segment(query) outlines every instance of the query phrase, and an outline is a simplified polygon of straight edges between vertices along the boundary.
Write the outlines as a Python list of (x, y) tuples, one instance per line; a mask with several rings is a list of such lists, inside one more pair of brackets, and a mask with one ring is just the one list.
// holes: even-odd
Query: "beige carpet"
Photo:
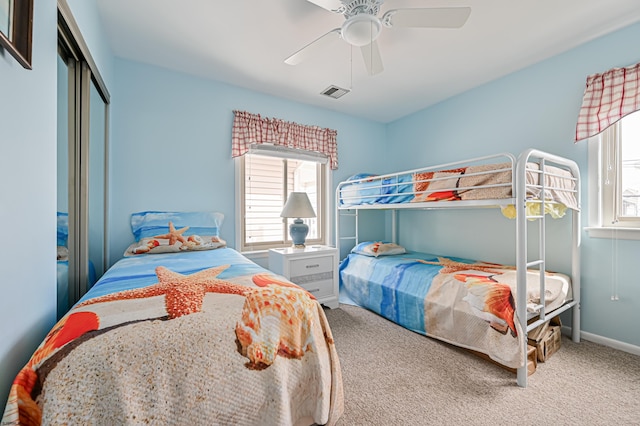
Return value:
[(358, 307), (342, 304), (339, 309), (325, 311), (332, 329), (342, 366), (345, 396), (345, 413), (339, 422), (339, 426), (364, 425), (537, 425), (640, 425), (640, 357), (586, 341), (576, 344), (564, 335), (561, 348), (545, 363), (539, 363), (526, 389), (516, 386), (515, 375), (462, 350), (407, 330), (377, 315)]

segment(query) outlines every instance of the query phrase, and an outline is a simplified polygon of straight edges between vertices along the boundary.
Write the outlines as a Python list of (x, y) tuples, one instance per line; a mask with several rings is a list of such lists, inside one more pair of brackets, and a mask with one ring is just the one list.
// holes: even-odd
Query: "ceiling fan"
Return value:
[(285, 64), (296, 65), (311, 57), (322, 53), (337, 37), (356, 47), (360, 47), (368, 73), (373, 76), (383, 71), (382, 60), (376, 40), (384, 26), (390, 28), (398, 27), (409, 28), (458, 28), (464, 25), (470, 14), (471, 8), (463, 7), (417, 8), (397, 9), (387, 10), (380, 19), (377, 15), (384, 0), (306, 0), (329, 11), (344, 15), (346, 20), (340, 28), (335, 28), (303, 47), (292, 55), (285, 59)]

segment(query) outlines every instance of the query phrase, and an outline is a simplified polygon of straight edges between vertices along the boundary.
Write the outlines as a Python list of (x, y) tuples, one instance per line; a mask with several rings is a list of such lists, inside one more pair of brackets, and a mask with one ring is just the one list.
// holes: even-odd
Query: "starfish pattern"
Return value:
[(190, 275), (184, 275), (172, 271), (162, 266), (158, 266), (155, 271), (159, 281), (158, 283), (138, 289), (128, 290), (91, 299), (78, 306), (84, 306), (104, 302), (145, 298), (163, 295), (165, 296), (165, 306), (170, 320), (201, 311), (205, 294), (209, 292), (240, 295), (245, 296), (251, 289), (247, 287), (216, 278), (220, 273), (230, 266), (225, 265), (214, 268), (207, 269)]
[(502, 272), (494, 268), (499, 267), (504, 267), (501, 265), (497, 265), (493, 266), (490, 264), (476, 262), (471, 264), (468, 263), (458, 262), (448, 258), (443, 257), (439, 257), (437, 262), (418, 259), (414, 259), (421, 263), (433, 265), (439, 265), (444, 267), (440, 271), (440, 273), (447, 274), (468, 270), (474, 270), (481, 271), (493, 274), (502, 274)]
[(172, 222), (169, 220), (169, 232), (165, 234), (153, 236), (152, 238), (169, 239), (169, 245), (172, 245), (179, 241), (184, 244), (188, 241), (182, 234), (189, 229), (189, 225), (178, 230), (176, 230)]

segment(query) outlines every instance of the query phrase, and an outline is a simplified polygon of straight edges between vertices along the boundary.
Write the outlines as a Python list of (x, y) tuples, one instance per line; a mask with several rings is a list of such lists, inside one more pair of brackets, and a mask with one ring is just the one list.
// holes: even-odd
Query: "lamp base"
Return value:
[(294, 247), (299, 248), (305, 248), (305, 240), (308, 233), (309, 227), (299, 218), (293, 221), (289, 228), (290, 234)]

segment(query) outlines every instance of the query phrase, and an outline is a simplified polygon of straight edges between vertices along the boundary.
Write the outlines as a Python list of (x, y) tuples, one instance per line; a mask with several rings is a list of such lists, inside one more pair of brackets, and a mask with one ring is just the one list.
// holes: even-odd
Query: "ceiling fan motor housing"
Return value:
[(384, 3), (384, 0), (352, 0), (350, 1), (343, 1), (344, 7), (343, 15), (348, 19), (354, 16), (361, 14), (367, 14), (375, 16), (379, 13), (380, 6)]
[(350, 44), (359, 47), (367, 45), (377, 38), (382, 28), (382, 24), (377, 15), (384, 0), (354, 0), (344, 4), (345, 9), (343, 13), (346, 19), (341, 29), (342, 38)]

